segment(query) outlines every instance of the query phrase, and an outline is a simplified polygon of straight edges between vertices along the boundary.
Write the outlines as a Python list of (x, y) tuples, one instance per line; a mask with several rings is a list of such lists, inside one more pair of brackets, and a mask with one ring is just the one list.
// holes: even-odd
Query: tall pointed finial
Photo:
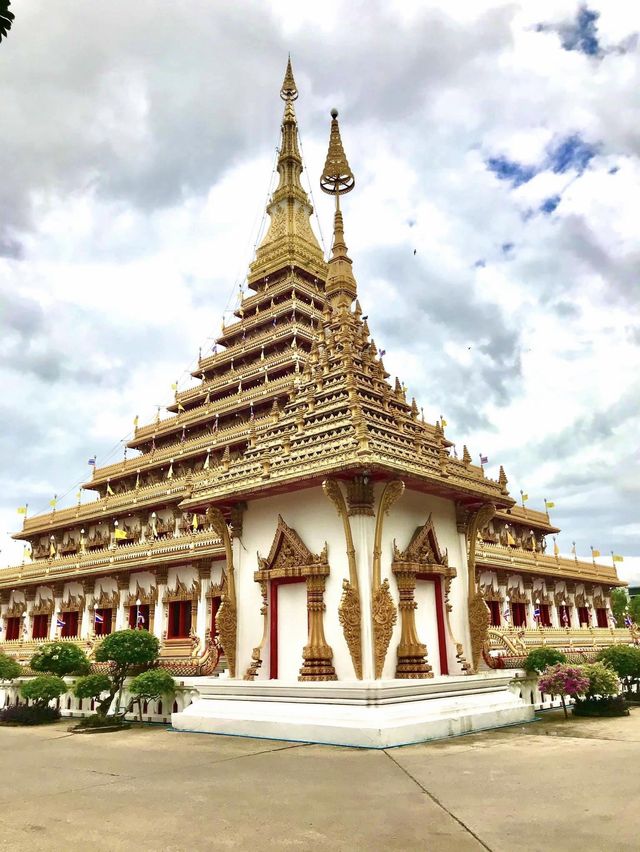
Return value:
[(344, 224), (339, 202), (339, 196), (352, 190), (355, 185), (355, 179), (344, 152), (337, 117), (339, 113), (334, 108), (331, 112), (332, 118), (328, 153), (320, 181), (322, 191), (336, 196), (336, 207), (334, 221), (334, 234), (331, 258), (329, 262), (326, 288), (328, 297), (333, 307), (344, 311), (349, 309), (357, 293), (356, 282), (351, 268), (352, 262), (347, 253), (347, 248), (344, 238)]
[(298, 92), (292, 70), (290, 53), (289, 53), (287, 66), (283, 83), (281, 89), (280, 95), (283, 100), (288, 101), (286, 100), (292, 101), (298, 99)]

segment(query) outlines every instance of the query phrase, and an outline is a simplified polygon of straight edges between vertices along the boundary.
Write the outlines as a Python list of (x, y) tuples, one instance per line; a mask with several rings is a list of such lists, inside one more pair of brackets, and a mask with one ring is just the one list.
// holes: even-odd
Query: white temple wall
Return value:
[[(399, 550), (405, 550), (417, 528), (423, 526), (431, 515), (437, 540), (442, 553), (448, 552), (449, 565), (457, 569), (457, 576), (451, 583), (450, 599), (453, 609), (450, 615), (451, 627), (456, 640), (463, 643), (466, 653), (469, 647), (467, 612), (467, 579), (466, 554), (461, 544), (465, 539), (457, 530), (455, 508), (453, 501), (407, 489), (391, 510), (384, 522), (382, 542), (381, 577), (388, 580), (392, 596), (397, 608), (399, 601), (397, 584), (391, 570), (394, 538)], [(395, 674), (397, 651), (401, 633), (400, 611), (394, 628), (383, 671), (383, 678), (393, 678)], [(434, 594), (430, 597), (432, 607), (425, 619), (424, 609), (420, 612), (420, 601), (416, 613), (419, 640), (426, 642), (426, 635), (422, 625), (427, 623), (436, 625), (435, 598)], [(449, 674), (456, 674), (460, 672), (453, 643), (447, 635), (447, 655)], [(437, 632), (436, 628), (436, 647), (428, 647), (429, 663), (433, 666), (432, 657), (437, 661)], [(375, 505), (377, 510), (383, 488), (382, 484), (375, 487)]]
[[(333, 651), (333, 663), (339, 680), (355, 679), (351, 659), (338, 618), (338, 608), (342, 594), (342, 581), (349, 577), (345, 540), (342, 522), (334, 506), (318, 487), (252, 501), (244, 514), (242, 539), (234, 541), (234, 559), (238, 605), (238, 633), (237, 676), (242, 677), (250, 664), (252, 651), (259, 643), (262, 636), (263, 619), (260, 613), (262, 602), (260, 587), (254, 580), (254, 572), (258, 569), (257, 552), (263, 557), (268, 556), (275, 533), (279, 514), (289, 526), (294, 529), (311, 552), (320, 553), (327, 541), (330, 573), (326, 580), (324, 626), (326, 639)], [(257, 674), (260, 679), (269, 679), (269, 640), (262, 651), (263, 665)], [(295, 660), (296, 681), (301, 664), (304, 641), (300, 647), (289, 646), (288, 652)], [(305, 592), (304, 605), (300, 604), (305, 622), (307, 617)], [(300, 588), (304, 590), (306, 583), (300, 583)], [(284, 656), (280, 653), (280, 668)], [(280, 592), (288, 587), (280, 586)]]

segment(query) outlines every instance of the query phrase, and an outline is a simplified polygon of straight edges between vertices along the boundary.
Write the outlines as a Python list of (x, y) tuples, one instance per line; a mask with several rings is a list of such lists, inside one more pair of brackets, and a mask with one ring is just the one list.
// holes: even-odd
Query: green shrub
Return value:
[(21, 665), (14, 659), (0, 652), (0, 681), (2, 680), (9, 681), (20, 676), (22, 669)]
[[(76, 697), (81, 698), (99, 699), (100, 695), (105, 692), (110, 693), (112, 684), (111, 679), (107, 674), (95, 673), (79, 678), (73, 687), (73, 691)], [(97, 710), (97, 714), (104, 715), (108, 712), (112, 699), (109, 697), (98, 703)]]
[(78, 723), (77, 727), (84, 728), (99, 728), (116, 726), (123, 727), (129, 727), (129, 724), (124, 722), (123, 716), (109, 716), (98, 714), (82, 718)]
[(552, 666), (547, 667), (541, 675), (538, 684), (540, 691), (547, 694), (560, 696), (565, 717), (567, 719), (567, 712), (565, 700), (565, 696), (573, 696), (584, 695), (589, 687), (589, 678), (584, 674), (583, 667), (569, 664), (558, 663)]
[(26, 725), (35, 725), (44, 724), (56, 721), (60, 718), (60, 712), (58, 708), (45, 705), (30, 705), (23, 704), (9, 706), (0, 711), (0, 723)]
[(615, 696), (620, 692), (620, 687), (617, 673), (603, 662), (600, 661), (583, 665), (582, 669), (584, 673), (589, 679), (589, 686), (586, 694), (587, 698), (593, 698), (597, 696), (604, 698)]
[(583, 699), (577, 699), (572, 709), (572, 713), (576, 716), (602, 716), (606, 717), (629, 716), (629, 711), (626, 701), (622, 695), (617, 695), (598, 698), (590, 697)]
[(147, 700), (157, 700), (164, 696), (173, 696), (175, 689), (175, 682), (172, 676), (165, 669), (150, 669), (136, 676), (131, 682), (129, 686), (129, 691), (135, 698), (131, 700), (131, 705), (136, 701), (138, 706), (140, 721), (142, 721), (142, 701)]
[(47, 672), (61, 677), (74, 674), (81, 675), (87, 674), (90, 669), (90, 662), (82, 649), (73, 643), (63, 642), (51, 642), (43, 645), (38, 649), (31, 659), (30, 666), (34, 671)]
[(529, 652), (525, 661), (524, 666), (527, 672), (535, 672), (539, 674), (543, 672), (546, 667), (567, 662), (567, 658), (565, 654), (556, 649), (547, 647), (538, 647)]
[(67, 691), (67, 686), (62, 678), (55, 675), (42, 675), (21, 684), (20, 689), (21, 694), (24, 698), (32, 701), (39, 705), (44, 706)]
[(617, 674), (623, 683), (623, 687), (627, 692), (634, 684), (640, 686), (640, 648), (621, 644), (612, 646), (602, 650), (598, 655), (598, 659), (611, 667)]

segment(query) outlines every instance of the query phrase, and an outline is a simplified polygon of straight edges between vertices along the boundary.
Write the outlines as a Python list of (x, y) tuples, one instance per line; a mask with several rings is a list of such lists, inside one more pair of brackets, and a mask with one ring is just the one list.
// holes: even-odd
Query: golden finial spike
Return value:
[(289, 54), (285, 75), (280, 94), (281, 98), (286, 101), (295, 101), (298, 97), (298, 92), (292, 70), (290, 55)]
[(334, 108), (331, 113), (332, 118), (328, 153), (320, 182), (322, 190), (329, 194), (340, 195), (351, 191), (355, 184), (355, 179), (348, 162), (342, 144), (337, 116), (339, 112)]

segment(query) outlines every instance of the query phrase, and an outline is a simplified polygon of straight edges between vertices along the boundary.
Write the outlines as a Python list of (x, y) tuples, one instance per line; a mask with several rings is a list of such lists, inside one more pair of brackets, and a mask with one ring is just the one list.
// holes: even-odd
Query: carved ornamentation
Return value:
[(338, 482), (333, 479), (326, 479), (322, 484), (323, 491), (329, 500), (334, 504), (343, 523), (349, 571), (349, 580), (343, 580), (343, 593), (338, 610), (338, 617), (343, 629), (345, 640), (349, 650), (356, 677), (362, 680), (362, 646), (361, 623), (361, 610), (355, 551), (349, 517), (345, 500)]
[(389, 590), (389, 580), (385, 579), (372, 595), (372, 615), (374, 639), (374, 663), (376, 680), (381, 678), (388, 647), (397, 617), (397, 611)]
[(221, 606), (217, 615), (217, 622), (221, 645), (228, 662), (230, 678), (236, 678), (237, 617), (237, 606), (232, 544), (227, 523), (222, 512), (218, 507), (210, 506), (207, 510), (206, 515), (207, 521), (222, 541), (225, 549), (226, 559), (226, 567), (225, 574), (226, 578), (225, 591), (221, 599)]
[(41, 596), (36, 604), (35, 602), (31, 609), (31, 615), (49, 615), (53, 613), (54, 607), (54, 602), (53, 598), (43, 598)]
[(124, 604), (128, 607), (136, 605), (139, 599), (141, 605), (148, 605), (152, 608), (157, 603), (158, 597), (158, 593), (157, 586), (152, 586), (147, 590), (140, 586), (138, 582), (136, 582), (136, 590), (132, 593), (128, 593), (124, 600)]
[(374, 667), (376, 680), (381, 677), (388, 647), (391, 638), (393, 626), (397, 619), (397, 612), (392, 598), (390, 594), (388, 580), (381, 581), (381, 547), (384, 518), (389, 512), (394, 503), (402, 496), (405, 487), (403, 481), (395, 480), (386, 484), (381, 496), (375, 525), (372, 577), (372, 622), (374, 649)]
[(362, 475), (357, 475), (347, 483), (347, 496), (348, 512), (349, 516), (358, 515), (374, 516), (374, 496), (373, 485), (368, 476)]
[(471, 672), (476, 672), (488, 636), (487, 632), (490, 619), (488, 609), (481, 593), (478, 589), (476, 574), (475, 558), (478, 532), (487, 525), (496, 513), (496, 506), (492, 504), (484, 504), (474, 513), (468, 525), (467, 536), (469, 549), (468, 558), (468, 615), (471, 645)]
[(269, 619), (268, 600), (268, 584), (265, 580), (260, 582), (262, 601), (260, 613), (263, 618), (263, 633), (259, 644), (253, 648), (252, 655), (252, 661), (244, 676), (244, 680), (253, 681), (257, 675), (258, 671), (261, 667), (263, 662), (262, 658), (263, 650), (267, 640), (268, 634)]
[[(253, 575), (257, 582), (266, 583), (271, 580), (292, 577), (306, 578), (308, 621), (308, 640), (302, 651), (303, 663), (299, 677), (300, 681), (321, 680), (337, 680), (332, 661), (333, 652), (326, 642), (323, 623), (325, 607), (324, 600), (325, 578), (329, 573), (326, 544), (320, 554), (313, 554), (302, 541), (294, 529), (290, 528), (279, 515), (276, 530), (268, 558), (263, 558), (258, 554), (259, 570)], [(262, 644), (255, 650), (260, 651)]]

